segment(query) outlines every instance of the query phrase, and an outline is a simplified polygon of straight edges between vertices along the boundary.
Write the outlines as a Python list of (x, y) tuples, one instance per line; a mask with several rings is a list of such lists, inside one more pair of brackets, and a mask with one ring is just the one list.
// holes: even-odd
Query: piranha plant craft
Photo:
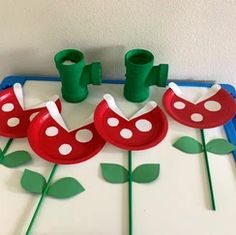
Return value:
[(60, 199), (67, 198), (77, 195), (85, 190), (81, 184), (76, 179), (69, 177), (62, 178), (51, 184), (52, 179), (59, 164), (76, 164), (88, 160), (97, 154), (104, 146), (105, 142), (97, 132), (92, 121), (88, 123), (88, 124), (74, 130), (68, 130), (56, 105), (53, 101), (46, 104), (47, 109), (39, 114), (37, 116), (32, 122), (29, 127), (28, 136), (29, 143), (35, 153), (47, 161), (54, 163), (51, 173), (47, 181), (45, 179), (41, 174), (26, 169), (21, 180), (21, 184), (23, 188), (32, 193), (41, 194), (40, 200), (27, 230), (26, 235), (30, 234), (31, 229), (45, 196), (49, 196)]
[[(1, 120), (0, 131), (0, 136), (10, 138), (7, 143), (3, 150), (4, 151), (0, 151), (0, 164), (11, 168), (23, 165), (31, 160), (31, 157), (29, 153), (25, 151), (16, 151), (9, 154), (5, 155), (13, 140), (13, 138), (23, 138), (27, 136), (27, 130), (30, 123), (37, 114), (41, 111), (46, 109), (45, 103), (36, 106), (31, 108), (25, 108), (24, 102), (23, 91), (22, 87), (20, 83), (15, 83), (13, 86), (4, 90), (0, 91), (0, 116)], [(53, 97), (56, 101), (57, 105), (59, 105), (59, 101), (58, 97)]]
[(227, 92), (220, 85), (216, 84), (209, 88), (205, 96), (194, 102), (184, 96), (184, 95), (180, 88), (174, 83), (169, 83), (169, 89), (165, 93), (163, 97), (163, 104), (168, 114), (179, 123), (194, 128), (199, 129), (201, 134), (202, 143), (200, 143), (192, 137), (184, 136), (177, 140), (173, 145), (176, 148), (187, 153), (194, 154), (203, 152), (204, 154), (211, 198), (212, 209), (216, 210), (213, 188), (207, 152), (210, 152), (216, 154), (227, 154), (232, 152), (236, 147), (224, 139), (219, 138), (211, 140), (207, 144), (205, 140), (204, 129), (216, 127), (220, 126), (232, 119), (236, 112), (236, 104), (232, 96)]
[(168, 127), (167, 120), (164, 114), (154, 101), (150, 101), (142, 109), (137, 112), (129, 119), (125, 117), (125, 116), (116, 105), (115, 101), (111, 95), (107, 94), (97, 107), (94, 114), (94, 118), (95, 126), (98, 132), (105, 140), (113, 145), (122, 149), (128, 150), (128, 170), (124, 167), (118, 164), (104, 163), (101, 164), (102, 175), (105, 180), (111, 183), (124, 183), (128, 182), (129, 190), (129, 235), (133, 235), (132, 212), (132, 182), (141, 183), (149, 183), (158, 178), (160, 169), (160, 164), (144, 164), (139, 166), (133, 170), (132, 167), (132, 150), (144, 150), (155, 146), (163, 140), (167, 132)]

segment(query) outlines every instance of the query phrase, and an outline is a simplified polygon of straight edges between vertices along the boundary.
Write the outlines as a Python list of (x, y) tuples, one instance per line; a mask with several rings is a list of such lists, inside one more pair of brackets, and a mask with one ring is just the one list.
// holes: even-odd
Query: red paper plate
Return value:
[[(38, 105), (38, 106), (27, 109), (24, 106), (23, 92), (21, 84), (17, 83), (10, 88), (4, 90), (0, 92), (0, 117), (1, 121), (0, 130), (0, 136), (12, 138), (21, 138), (27, 136), (27, 129), (30, 123), (35, 116), (41, 111), (45, 108), (45, 104)], [(61, 104), (58, 97), (53, 98), (57, 100), (56, 102), (59, 108)]]
[(73, 164), (81, 162), (86, 160), (92, 157), (96, 154), (104, 147), (105, 141), (100, 137), (95, 128), (93, 122), (92, 122), (77, 129), (69, 131), (66, 126), (54, 102), (47, 102), (47, 111), (41, 112), (31, 123), (28, 130), (28, 137), (29, 143), (32, 148), (39, 156), (48, 161), (59, 164)]
[(168, 114), (174, 119), (178, 122), (183, 124), (187, 126), (201, 129), (210, 128), (216, 127), (222, 125), (231, 119), (232, 119), (235, 114), (236, 110), (236, 104), (232, 96), (226, 91), (217, 84), (213, 85), (208, 91), (205, 96), (201, 97), (198, 101), (192, 102), (185, 97), (183, 93), (177, 85), (173, 83), (168, 84), (170, 87), (165, 93), (163, 97), (163, 104)]
[(127, 119), (122, 113), (116, 105), (114, 100), (112, 96), (108, 94), (104, 96), (104, 100), (98, 105), (95, 111), (94, 118), (95, 126), (100, 135), (107, 141), (116, 146), (123, 149), (130, 150), (141, 150), (149, 148), (154, 146), (158, 144), (165, 136), (167, 132), (168, 127), (167, 120), (164, 114), (154, 101), (149, 102), (146, 106), (137, 112), (131, 119)]

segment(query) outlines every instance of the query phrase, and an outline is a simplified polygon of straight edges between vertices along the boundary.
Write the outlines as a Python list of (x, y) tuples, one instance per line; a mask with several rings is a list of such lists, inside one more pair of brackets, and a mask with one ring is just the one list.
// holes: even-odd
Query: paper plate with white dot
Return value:
[(58, 109), (58, 108), (54, 102), (48, 102), (47, 105), (48, 112), (42, 112), (37, 115), (32, 121), (29, 127), (28, 134), (28, 140), (30, 145), (37, 155), (46, 160), (53, 163), (60, 164), (73, 164), (85, 161), (94, 156), (103, 148), (105, 142), (97, 132), (93, 122), (73, 130), (69, 130), (66, 125)]
[(131, 117), (127, 118), (117, 106), (114, 99), (111, 95), (105, 95), (104, 98), (96, 108), (94, 116), (94, 120), (96, 128), (99, 133), (105, 140), (113, 145), (123, 149), (130, 150), (141, 150), (149, 148), (154, 146), (158, 144), (165, 136), (167, 132), (168, 127), (167, 120), (164, 114), (154, 101), (148, 102), (144, 107), (139, 110)]
[[(227, 91), (216, 84), (206, 90), (205, 94), (201, 97), (195, 102), (188, 99), (177, 85), (172, 83), (169, 88), (165, 93), (163, 97), (163, 103), (164, 107), (169, 115), (178, 122), (184, 125), (200, 129), (211, 128), (216, 127), (222, 125), (230, 120), (235, 115), (236, 111), (236, 106), (235, 102), (233, 98)], [(196, 89), (191, 92), (200, 92)]]
[[(37, 104), (36, 107), (25, 108), (24, 101), (22, 84), (16, 83), (11, 87), (0, 91), (0, 118), (1, 122), (0, 129), (0, 136), (10, 138), (23, 138), (27, 137), (27, 131), (31, 121), (37, 116), (40, 111), (46, 110), (45, 103), (43, 101), (41, 105)], [(54, 97), (58, 106), (60, 106), (60, 102), (59, 98)]]

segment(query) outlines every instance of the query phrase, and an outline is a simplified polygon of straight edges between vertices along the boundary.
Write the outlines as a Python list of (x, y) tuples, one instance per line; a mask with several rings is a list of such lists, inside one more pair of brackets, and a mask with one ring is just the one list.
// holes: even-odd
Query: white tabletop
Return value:
[[(161, 167), (160, 176), (156, 181), (148, 184), (133, 184), (134, 235), (235, 235), (236, 192), (235, 181), (236, 176), (235, 165), (232, 155), (216, 155), (209, 153), (209, 159), (213, 182), (217, 211), (210, 210), (210, 201), (207, 178), (203, 154), (190, 155), (173, 148), (172, 144), (181, 136), (188, 135), (200, 140), (200, 134), (197, 130), (183, 126), (168, 117), (169, 123), (169, 130), (165, 139), (155, 147), (144, 151), (133, 152), (133, 168), (143, 163), (159, 163)], [(62, 200), (46, 197), (43, 205), (32, 230), (32, 235), (120, 235), (128, 234), (128, 184), (111, 184), (102, 179), (99, 163), (117, 163), (127, 167), (127, 152), (107, 144), (102, 151), (93, 158), (83, 163), (74, 165), (63, 165), (59, 167), (55, 175), (54, 180), (67, 176), (74, 177), (85, 187), (86, 191), (73, 198)], [(33, 155), (33, 161), (27, 165), (12, 170), (0, 165), (0, 218), (1, 224), (0, 235), (19, 235), (24, 234), (38, 202), (39, 196), (28, 193), (20, 186), (20, 179), (25, 168), (39, 172), (47, 178), (53, 165), (36, 156), (29, 146), (26, 139), (14, 140), (9, 152), (16, 150), (27, 150)], [(134, 104), (126, 101), (123, 97), (123, 85), (103, 85), (101, 86), (90, 86), (90, 92), (88, 97), (84, 102), (77, 104), (70, 104), (63, 101), (63, 109), (62, 114), (70, 129), (77, 127), (87, 118), (91, 115), (105, 93), (111, 93), (116, 99), (118, 104), (125, 114), (130, 115), (145, 104)], [(27, 82), (24, 87), (24, 92), (27, 105), (40, 102), (55, 94), (60, 94), (60, 82)], [(218, 137), (225, 137), (223, 127), (205, 130), (207, 140)], [(156, 101), (161, 107), (161, 99), (164, 89), (153, 87), (150, 99)], [(0, 138), (0, 145), (2, 148), (8, 139)], [(184, 88), (190, 95), (194, 88)], [(196, 88), (203, 92), (205, 88)]]

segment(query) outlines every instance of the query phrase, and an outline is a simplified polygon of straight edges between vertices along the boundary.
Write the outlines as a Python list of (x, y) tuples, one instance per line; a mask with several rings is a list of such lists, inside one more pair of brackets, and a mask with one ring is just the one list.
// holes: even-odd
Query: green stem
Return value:
[(129, 235), (132, 235), (133, 233), (133, 219), (132, 202), (132, 151), (129, 150), (128, 153), (128, 164), (129, 180), (128, 184), (129, 188), (128, 192), (129, 194)]
[(4, 158), (4, 156), (8, 150), (13, 140), (11, 137), (10, 140), (9, 138), (5, 146), (4, 147), (4, 148), (0, 155), (0, 164)]
[(29, 225), (25, 234), (25, 235), (29, 235), (30, 233), (35, 220), (40, 209), (43, 201), (46, 195), (50, 185), (52, 179), (58, 166), (59, 165), (55, 164), (54, 165), (52, 169), (48, 179), (46, 185), (42, 194), (39, 201), (35, 211)]
[(213, 187), (212, 183), (210, 170), (208, 158), (206, 146), (205, 136), (204, 134), (204, 130), (202, 129), (199, 131), (201, 132), (202, 144), (203, 144), (204, 156), (206, 167), (208, 179), (209, 188), (210, 192), (211, 200), (212, 210), (216, 210), (214, 195)]

